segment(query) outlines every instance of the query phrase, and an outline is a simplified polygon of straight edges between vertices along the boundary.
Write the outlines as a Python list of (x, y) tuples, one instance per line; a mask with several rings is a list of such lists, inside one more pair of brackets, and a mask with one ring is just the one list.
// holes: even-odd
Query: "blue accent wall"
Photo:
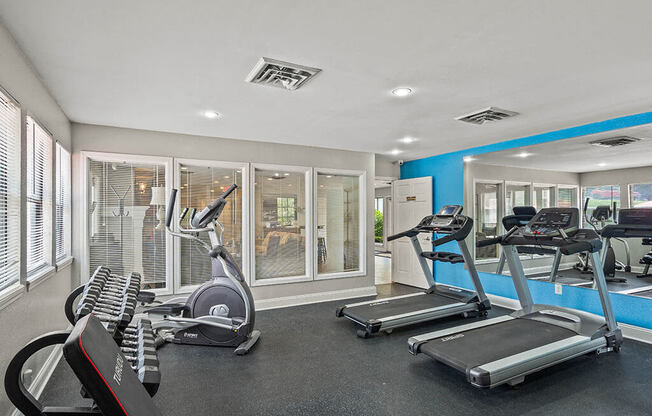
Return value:
[[(448, 204), (463, 204), (464, 195), (463, 182), (464, 157), (468, 156), (565, 139), (652, 123), (652, 112), (631, 115), (521, 138), (406, 162), (401, 167), (401, 179), (405, 179), (429, 176), (433, 176), (433, 211), (437, 211), (439, 207)], [(597, 291), (579, 287), (564, 286), (562, 296), (554, 294), (554, 283), (529, 280), (528, 283), (535, 302), (568, 307), (582, 310), (593, 313), (602, 314), (601, 304)], [(629, 324), (652, 329), (652, 299), (648, 299), (618, 294), (610, 294), (617, 321)], [(443, 264), (438, 262), (434, 265), (437, 282), (468, 288), (473, 288), (466, 270), (460, 265)], [(487, 293), (510, 298), (518, 299), (510, 277), (486, 273), (479, 273)], [(449, 243), (439, 248), (444, 251), (458, 251), (457, 244)]]

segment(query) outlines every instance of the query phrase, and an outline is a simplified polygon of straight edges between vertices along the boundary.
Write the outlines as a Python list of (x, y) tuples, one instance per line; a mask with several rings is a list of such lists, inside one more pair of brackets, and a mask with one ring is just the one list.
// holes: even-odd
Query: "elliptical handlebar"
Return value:
[[(170, 227), (171, 226), (174, 209), (175, 204), (176, 200), (176, 196), (178, 191), (177, 189), (172, 189), (167, 207), (166, 223), (166, 227)], [(184, 215), (187, 210), (188, 209), (184, 210)]]

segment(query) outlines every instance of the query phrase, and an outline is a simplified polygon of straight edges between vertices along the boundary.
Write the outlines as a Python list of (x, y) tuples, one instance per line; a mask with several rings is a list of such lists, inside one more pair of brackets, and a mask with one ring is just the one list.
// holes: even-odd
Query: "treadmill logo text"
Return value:
[(453, 340), (464, 337), (464, 334), (460, 334), (462, 333), (458, 334), (442, 338), (441, 341), (444, 342), (450, 341)]
[(369, 304), (370, 307), (375, 306), (386, 304), (390, 303), (387, 301), (380, 301), (382, 302), (377, 302)]
[(115, 382), (120, 386), (124, 366), (124, 362), (123, 358), (119, 355), (117, 355), (115, 368), (113, 378)]

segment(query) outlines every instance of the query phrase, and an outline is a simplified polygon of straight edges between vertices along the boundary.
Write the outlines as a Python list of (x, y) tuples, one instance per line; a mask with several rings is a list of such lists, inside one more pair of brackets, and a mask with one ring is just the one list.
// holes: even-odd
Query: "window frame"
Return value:
[[(476, 258), (476, 224), (476, 215), (475, 208), (476, 206), (477, 184), (484, 184), (497, 185), (499, 189), (497, 191), (497, 223), (496, 234), (500, 235), (504, 232), (502, 223), (502, 219), (504, 216), (506, 192), (505, 180), (491, 179), (482, 179), (474, 178), (473, 181), (472, 197), (471, 216), (474, 222), (474, 228), (472, 232), (472, 253), (475, 264), (485, 264), (498, 263), (502, 253), (502, 246), (497, 244), (497, 255), (495, 258), (479, 259)], [(531, 186), (531, 199), (533, 189)]]
[(24, 190), (26, 186), (26, 167), (25, 136), (27, 114), (17, 99), (0, 85), (0, 91), (7, 101), (16, 107), (18, 113), (17, 134), (17, 152), (20, 159), (18, 163), (18, 213), (19, 217), (18, 232), (18, 279), (14, 282), (0, 291), (0, 310), (7, 306), (24, 295), (27, 290), (27, 279), (24, 271), (25, 265), (25, 256), (26, 252), (22, 237), (26, 235), (25, 206), (25, 194)]
[[(634, 207), (633, 194), (633, 187), (637, 185), (652, 185), (652, 182), (634, 182), (636, 183), (631, 183), (627, 185), (627, 201), (628, 203), (627, 208), (632, 208)], [(621, 196), (621, 203), (622, 201), (622, 194)], [(625, 208), (621, 206), (620, 208)]]
[(577, 206), (573, 208), (578, 208), (580, 211), (580, 215), (582, 215), (582, 211), (581, 213), (583, 203), (581, 199), (580, 185), (561, 184), (557, 184), (556, 189), (556, 195), (555, 206), (558, 206), (559, 202), (559, 191), (562, 189), (571, 189), (575, 190), (575, 194), (577, 202)]
[[(56, 140), (53, 134), (34, 114), (26, 111), (21, 119), (22, 124), (21, 129), (21, 157), (24, 161), (21, 165), (21, 184), (25, 192), (21, 192), (21, 228), (25, 236), (24, 241), (21, 241), (21, 247), (24, 247), (24, 254), (21, 252), (21, 275), (23, 275), (25, 284), (29, 290), (56, 273), (55, 236), (55, 225), (56, 217), (55, 208), (56, 198), (55, 194), (56, 180), (55, 176), (56, 166)], [(28, 265), (28, 256), (29, 250), (27, 225), (28, 221), (27, 217), (29, 212), (28, 205), (29, 193), (27, 192), (28, 184), (28, 176), (27, 171), (28, 161), (27, 140), (28, 142), (27, 122), (28, 118), (46, 133), (50, 140), (50, 170), (49, 174), (50, 200), (50, 213), (48, 223), (44, 224), (44, 233), (49, 231), (49, 249), (45, 254), (45, 263), (31, 272), (27, 269)], [(41, 200), (48, 201), (45, 197)]]
[[(246, 282), (250, 284), (251, 277), (249, 256), (251, 241), (247, 236), (251, 235), (249, 229), (250, 207), (249, 197), (250, 193), (249, 168), (249, 163), (180, 158), (174, 158), (173, 164), (174, 166), (174, 189), (179, 189), (181, 185), (181, 165), (191, 165), (203, 167), (214, 168), (241, 169), (241, 181), (242, 187), (241, 191), (242, 199), (242, 243), (241, 247), (242, 263), (242, 270)], [(187, 294), (192, 292), (201, 284), (191, 285), (181, 285), (181, 245), (179, 239), (173, 238), (173, 289), (175, 294)], [(179, 213), (179, 203), (177, 202), (174, 207), (174, 219), (178, 218)], [(176, 221), (173, 221), (173, 230), (178, 231), (178, 225)], [(169, 200), (169, 191), (166, 190), (166, 196)], [(200, 209), (203, 207), (196, 207)]]
[[(506, 212), (507, 202), (507, 196), (508, 192), (507, 187), (511, 185), (520, 186), (528, 186), (529, 190), (529, 205), (533, 207), (533, 197), (534, 187), (532, 182), (523, 181), (519, 181), (505, 180), (503, 186), (504, 201), (503, 202), (503, 216), (512, 215), (512, 213)], [(513, 205), (516, 206), (518, 205)], [(502, 220), (501, 223), (502, 225)]]
[[(168, 200), (172, 188), (173, 178), (173, 158), (156, 156), (87, 151), (81, 151), (79, 171), (82, 185), (80, 188), (82, 201), (81, 240), (83, 256), (80, 262), (81, 274), (80, 279), (82, 284), (87, 282), (90, 277), (90, 218), (89, 209), (91, 205), (90, 179), (89, 172), (91, 160), (99, 162), (118, 163), (145, 163), (163, 166), (165, 170), (165, 178), (166, 200)], [(173, 270), (173, 237), (166, 231), (166, 259), (165, 263), (166, 273), (166, 289), (149, 289), (157, 295), (166, 295), (173, 294), (173, 284), (172, 280)]]
[[(313, 208), (312, 217), (313, 221), (312, 230), (313, 235), (312, 240), (312, 256), (314, 280), (325, 280), (366, 276), (367, 272), (367, 245), (366, 226), (368, 221), (367, 204), (367, 190), (366, 185), (367, 179), (367, 175), (365, 171), (322, 168), (313, 168), (313, 194), (312, 198)], [(358, 233), (360, 244), (359, 256), (360, 262), (358, 270), (344, 272), (318, 273), (318, 260), (317, 243), (318, 233), (317, 228), (318, 224), (314, 219), (318, 218), (318, 174), (324, 174), (336, 176), (347, 176), (358, 177), (358, 185), (360, 194), (359, 198), (360, 202), (359, 211), (359, 229)]]
[[(259, 286), (266, 286), (311, 281), (315, 280), (314, 263), (315, 256), (312, 251), (317, 247), (313, 244), (314, 210), (313, 203), (314, 199), (313, 194), (313, 168), (309, 167), (277, 164), (250, 163), (249, 179), (250, 195), (249, 206), (251, 226), (249, 231), (250, 249), (250, 286), (254, 287)], [(255, 209), (256, 193), (255, 180), (256, 174), (256, 170), (283, 171), (304, 174), (305, 216), (306, 216), (305, 227), (305, 274), (298, 276), (277, 277), (258, 279), (256, 275), (256, 213)]]
[[(72, 167), (72, 154), (59, 140), (55, 141), (54, 166), (55, 171), (54, 180), (55, 185), (53, 194), (54, 198), (53, 209), (54, 213), (53, 232), (54, 236), (53, 251), (53, 256), (57, 270), (64, 268), (71, 263), (73, 259), (72, 250)], [(57, 177), (60, 173), (56, 168), (60, 161), (59, 159), (60, 153), (57, 152), (57, 147), (68, 153), (69, 157), (68, 182), (68, 199), (67, 228), (65, 221), (66, 221), (65, 200), (63, 205), (64, 211), (64, 253), (59, 259), (56, 252), (57, 238), (56, 214), (58, 199), (58, 194), (59, 190), (56, 186)]]
[(558, 185), (553, 183), (542, 183), (532, 182), (532, 195), (531, 202), (534, 207), (539, 211), (542, 207), (536, 207), (536, 188), (544, 189), (549, 188), (553, 188), (550, 196), (553, 198), (549, 207), (556, 207), (557, 203)]

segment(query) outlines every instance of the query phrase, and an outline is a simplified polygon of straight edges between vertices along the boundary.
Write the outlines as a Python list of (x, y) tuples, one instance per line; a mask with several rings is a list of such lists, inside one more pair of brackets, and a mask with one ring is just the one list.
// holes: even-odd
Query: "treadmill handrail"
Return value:
[(421, 232), (418, 227), (416, 227), (409, 230), (398, 233), (387, 237), (387, 241), (391, 241), (404, 237), (413, 237), (417, 235)]

